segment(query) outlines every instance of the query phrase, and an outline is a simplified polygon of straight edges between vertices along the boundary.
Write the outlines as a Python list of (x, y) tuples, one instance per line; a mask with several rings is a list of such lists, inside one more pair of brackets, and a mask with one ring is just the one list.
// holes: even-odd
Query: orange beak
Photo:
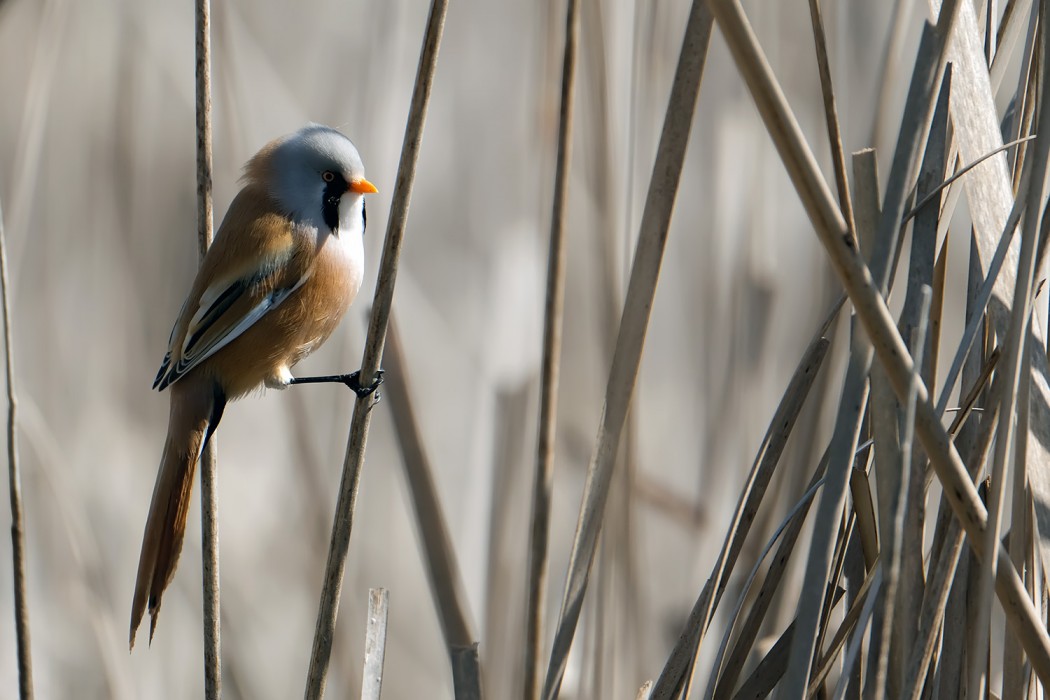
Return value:
[(361, 179), (352, 180), (349, 184), (349, 190), (360, 194), (371, 194), (379, 192), (377, 189), (372, 183), (362, 177)]

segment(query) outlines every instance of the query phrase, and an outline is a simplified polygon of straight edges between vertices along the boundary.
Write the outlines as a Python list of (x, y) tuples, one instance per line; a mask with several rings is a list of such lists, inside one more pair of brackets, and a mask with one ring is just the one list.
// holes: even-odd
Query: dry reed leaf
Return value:
[(818, 691), (835, 665), (837, 657), (844, 647), (847, 637), (855, 628), (856, 624), (860, 619), (867, 604), (867, 598), (876, 579), (877, 568), (872, 568), (868, 573), (856, 594), (853, 602), (844, 615), (842, 621), (828, 645), (819, 663), (816, 664), (808, 694), (812, 696)]
[[(914, 404), (913, 395), (903, 415), (881, 369), (875, 366), (872, 371), (873, 425), (884, 434), (887, 452), (880, 461), (880, 445), (876, 444), (875, 452), (883, 545), (880, 555), (888, 570), (884, 578), (883, 599), (876, 607), (870, 654), (873, 684), (889, 697), (897, 697), (921, 605), (924, 586), (922, 548), (902, 544), (925, 541), (923, 523), (926, 502), (924, 484), (924, 457), (920, 449), (912, 450), (910, 435)], [(939, 206), (930, 205), (920, 209), (914, 221), (904, 304), (898, 326), (918, 364), (914, 369), (930, 387), (934, 364), (929, 351), (931, 343), (925, 330), (929, 321), (929, 291), (933, 283)], [(952, 71), (948, 65), (943, 76), (916, 188), (919, 194), (932, 190), (943, 180), (947, 156), (948, 112)], [(897, 441), (897, 430), (906, 434)]]
[[(749, 28), (742, 10), (735, 3), (717, 3), (719, 22), (771, 133), (800, 195), (818, 230), (841, 231), (845, 221), (828, 200), (827, 186), (822, 177), (805, 178), (802, 168), (816, 173), (816, 167), (776, 81)], [(926, 31), (921, 42), (888, 181), (886, 193), (872, 248), (870, 274), (879, 290), (887, 288), (906, 198), (918, 166), (918, 153), (929, 129), (936, 92), (945, 61), (945, 43)], [(863, 406), (867, 399), (867, 380), (872, 361), (872, 347), (861, 339), (852, 350), (837, 419), (827, 481), (818, 509), (817, 522), (827, 523), (838, 522), (843, 511), (850, 462), (855, 451)], [(815, 531), (798, 608), (799, 627), (783, 691), (791, 695), (804, 693), (819, 632), (824, 596), (835, 532), (827, 528)], [(783, 138), (790, 134), (797, 138)]]
[[(776, 592), (817, 490), (822, 482), (822, 475), (826, 466), (826, 460), (822, 460), (804, 495), (777, 527), (757, 558), (738, 596), (737, 607), (730, 616), (704, 698), (727, 698), (732, 691), (747, 658), (751, 651), (760, 628), (766, 621), (765, 616)], [(749, 596), (750, 591), (764, 561), (779, 539), (780, 544), (764, 577), (760, 590), (754, 597), (754, 602), (731, 650), (727, 657), (728, 644)]]
[(674, 692), (686, 681), (686, 672), (690, 667), (727, 583), (787, 442), (829, 347), (829, 342), (823, 336), (841, 306), (836, 304), (805, 351), (774, 414), (747, 478), (725, 536), (718, 559), (691, 611), (688, 619), (653, 689), (653, 697), (659, 699), (672, 697)]
[[(912, 364), (870, 269), (860, 260), (811, 153), (738, 4), (729, 1), (712, 3), (713, 11), (783, 159), (820, 240), (825, 247), (873, 343), (877, 356), (889, 375), (899, 399), (911, 388)], [(925, 387), (918, 387), (916, 431), (944, 487), (950, 502), (974, 542), (980, 540), (987, 525), (987, 514), (968, 478), (963, 464), (929, 400)], [(1037, 616), (1016, 572), (1010, 564), (997, 567), (997, 590), (1013, 632), (1019, 636), (1040, 678), (1050, 681), (1050, 638)], [(799, 661), (790, 665), (785, 693), (805, 689), (812, 644), (797, 644), (793, 652)], [(940, 34), (946, 38), (958, 6), (942, 10)], [(899, 209), (884, 207), (882, 222), (897, 226), (903, 211), (903, 198)]]
[[(868, 474), (866, 467), (854, 465), (851, 469), (849, 479), (849, 485), (852, 502), (852, 511), (855, 518), (855, 526), (861, 546), (866, 568), (872, 568), (879, 555), (879, 544), (876, 511)], [(857, 449), (862, 452), (863, 445)]]
[(792, 621), (765, 655), (751, 674), (747, 677), (733, 696), (734, 700), (762, 700), (768, 697), (780, 681), (786, 670), (793, 640), (796, 622)]

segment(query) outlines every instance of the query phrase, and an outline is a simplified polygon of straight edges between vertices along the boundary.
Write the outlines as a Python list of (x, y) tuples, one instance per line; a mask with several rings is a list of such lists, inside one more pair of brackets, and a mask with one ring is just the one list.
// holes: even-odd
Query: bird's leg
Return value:
[(345, 385), (353, 391), (361, 399), (377, 391), (383, 380), (384, 370), (378, 369), (374, 380), (367, 386), (362, 386), (359, 380), (360, 370), (347, 374), (297, 378), (293, 378), (289, 381), (289, 385), (318, 383), (340, 383)]

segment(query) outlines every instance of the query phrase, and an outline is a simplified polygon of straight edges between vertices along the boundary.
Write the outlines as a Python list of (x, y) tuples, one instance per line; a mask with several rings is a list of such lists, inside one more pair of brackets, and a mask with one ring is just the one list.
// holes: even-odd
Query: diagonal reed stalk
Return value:
[(384, 386), (394, 421), (423, 548), (430, 585), (451, 665), (456, 700), (481, 700), (481, 675), (476, 634), (469, 619), (468, 605), (446, 520), (440, 504), (429, 459), (423, 445), (422, 438), (410, 397), (410, 382), (395, 315), (390, 316), (385, 353), (388, 374)]
[[(377, 375), (383, 351), (414, 178), (448, 4), (448, 0), (432, 0), (424, 34), (395, 185), (360, 373), (362, 385), (369, 385)], [(339, 601), (372, 408), (376, 399), (374, 393), (357, 399), (351, 423), (335, 512), (330, 544), (307, 678), (305, 696), (306, 700), (316, 700), (323, 696), (330, 661)]]
[[(213, 435), (200, 459), (202, 538), (202, 570), (205, 697), (209, 700), (218, 700), (221, 696), (221, 651), (217, 471), (217, 443)], [(197, 226), (199, 257), (202, 261), (212, 241), (213, 233), (211, 87), (210, 52), (210, 0), (195, 0), (196, 153), (197, 175)]]
[(526, 623), (524, 653), (524, 675), (523, 700), (536, 700), (542, 675), (543, 621), (546, 605), (550, 512), (552, 495), (557, 416), (557, 395), (559, 382), (565, 283), (566, 247), (564, 231), (566, 218), (568, 183), (571, 158), (573, 111), (577, 45), (579, 33), (579, 0), (567, 0), (556, 163), (550, 231), (540, 388), (540, 410), (529, 535)]
[(572, 547), (562, 603), (542, 695), (547, 700), (557, 697), (578, 621), (596, 548), (617, 450), (636, 381), (649, 319), (697, 100), (712, 27), (712, 18), (703, 0), (694, 0), (687, 24), (642, 218), (641, 227), (607, 386), (601, 422), (586, 479), (577, 528)]
[(11, 313), (7, 247), (2, 208), (0, 206), (0, 292), (3, 298), (3, 335), (8, 408), (7, 425), (7, 440), (10, 508), (11, 512), (12, 564), (19, 695), (20, 700), (32, 700), (34, 694), (33, 690), (31, 644), (26, 582), (25, 526), (22, 501), (21, 478), (17, 437), (17, 404), (14, 382), (13, 335), (11, 328)]
[[(740, 5), (732, 0), (713, 0), (712, 7), (738, 67), (742, 73), (820, 240), (849, 296), (899, 400), (905, 401), (912, 385), (913, 364), (870, 269), (861, 260), (848, 235), (848, 231), (796, 121), (764, 57)], [(988, 515), (952, 441), (941, 423), (924, 384), (917, 387), (915, 431), (942, 485), (949, 504), (966, 531), (971, 546), (979, 557), (984, 557), (983, 536), (988, 524)], [(996, 574), (996, 589), (1010, 628), (1029, 656), (1034, 671), (1044, 683), (1050, 681), (1050, 638), (1007, 555), (1000, 551)], [(796, 683), (803, 683), (796, 697), (805, 691), (809, 673), (809, 652), (802, 652), (799, 668), (788, 669), (795, 680), (780, 691), (790, 698)], [(954, 14), (945, 6), (940, 18)]]

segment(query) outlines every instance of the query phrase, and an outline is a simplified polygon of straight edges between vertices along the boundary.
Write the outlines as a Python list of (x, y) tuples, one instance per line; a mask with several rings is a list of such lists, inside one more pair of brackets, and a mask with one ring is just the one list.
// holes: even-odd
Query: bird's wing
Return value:
[[(223, 348), (284, 301), (308, 280), (312, 271), (303, 247), (297, 244), (288, 227), (270, 212), (261, 209), (253, 218), (250, 204), (239, 204), (236, 199), (201, 267), (194, 289), (183, 308), (170, 338), (168, 350), (153, 387), (162, 390)], [(238, 224), (237, 235), (231, 235), (230, 224)], [(274, 236), (275, 226), (287, 228)], [(204, 280), (214, 280), (201, 290)]]
[(190, 321), (177, 361), (172, 363), (172, 350), (166, 357), (167, 370), (155, 387), (162, 390), (237, 338), (267, 313), (281, 304), (308, 279), (308, 275), (303, 275), (290, 285), (277, 286), (267, 292), (260, 294), (261, 289), (272, 285), (265, 284), (266, 280), (257, 278), (241, 278), (222, 288), (212, 287), (207, 292), (213, 298), (209, 304), (201, 305)]

